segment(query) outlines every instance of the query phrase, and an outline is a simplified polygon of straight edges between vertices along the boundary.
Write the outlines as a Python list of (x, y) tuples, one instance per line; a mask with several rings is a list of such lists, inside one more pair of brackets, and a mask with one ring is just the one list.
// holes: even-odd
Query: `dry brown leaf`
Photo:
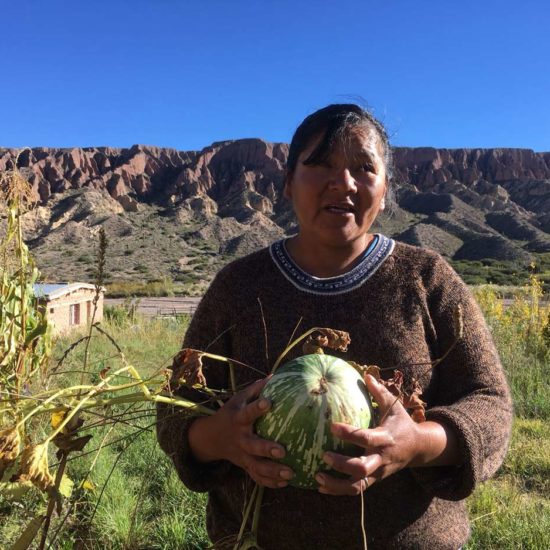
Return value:
[(375, 365), (368, 365), (367, 367), (366, 365), (366, 370), (364, 371), (364, 375), (369, 375), (373, 376), (379, 383), (382, 379), (380, 373), (381, 372), (379, 367)]
[(426, 421), (425, 411), (424, 407), (420, 408), (416, 408), (412, 410), (411, 416), (412, 420), (417, 423), (421, 423)]
[(413, 420), (418, 423), (426, 421), (425, 412), (426, 403), (421, 400), (422, 388), (416, 379), (411, 379), (409, 383), (405, 384), (404, 374), (398, 370), (394, 370), (393, 377), (387, 380), (380, 379), (379, 381), (395, 396), (399, 399), (405, 409), (409, 411)]
[(19, 455), (20, 451), (20, 443), (21, 445), (20, 435), (15, 426), (4, 430), (0, 432), (0, 480), (1, 480), (7, 467), (14, 462)]
[(346, 352), (351, 341), (348, 333), (343, 331), (336, 330), (328, 328), (318, 328), (315, 333), (309, 335), (302, 346), (303, 354), (320, 353), (324, 353), (322, 348), (328, 348), (339, 351)]
[(27, 445), (22, 452), (21, 457), (20, 470), (18, 474), (19, 479), (32, 482), (36, 487), (43, 491), (48, 491), (54, 487), (54, 479), (49, 471), (48, 462), (48, 445), (46, 443), (37, 445)]
[(176, 382), (177, 385), (184, 385), (191, 387), (197, 384), (203, 386), (207, 386), (207, 381), (202, 371), (203, 366), (202, 362), (203, 352), (190, 348), (184, 348), (178, 353), (174, 359), (172, 367), (173, 367), (172, 382)]
[(403, 392), (403, 387), (404, 377), (402, 372), (398, 370), (394, 370), (393, 377), (387, 380), (381, 380), (381, 383), (394, 395), (402, 400)]
[(106, 366), (108, 367), (103, 368), (99, 373), (100, 378), (104, 381), (111, 367), (110, 366)]
[(326, 338), (326, 344), (322, 344), (323, 347), (328, 347), (335, 350), (339, 351), (346, 352), (351, 341), (350, 337), (348, 332), (326, 328), (321, 328), (317, 330)]
[(89, 441), (92, 437), (91, 433), (85, 436), (78, 437), (74, 437), (75, 434), (72, 433), (68, 434), (61, 433), (53, 438), (53, 442), (59, 450), (67, 452), (65, 453), (76, 451), (82, 451), (85, 446)]

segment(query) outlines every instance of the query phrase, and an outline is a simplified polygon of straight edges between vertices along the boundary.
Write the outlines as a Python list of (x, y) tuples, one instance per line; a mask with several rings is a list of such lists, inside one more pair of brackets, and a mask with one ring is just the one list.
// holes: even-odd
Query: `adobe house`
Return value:
[[(80, 327), (85, 327), (91, 320), (94, 308), (93, 301), (96, 291), (94, 285), (85, 283), (61, 283), (59, 284), (34, 284), (34, 291), (40, 305), (45, 308), (48, 318), (52, 322), (54, 333), (60, 333)], [(104, 288), (102, 288), (97, 306), (94, 322), (102, 321), (103, 317)]]

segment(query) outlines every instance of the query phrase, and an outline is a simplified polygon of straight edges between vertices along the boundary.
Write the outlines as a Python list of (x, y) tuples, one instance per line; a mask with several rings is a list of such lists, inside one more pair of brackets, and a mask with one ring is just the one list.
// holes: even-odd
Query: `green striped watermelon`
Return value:
[(350, 456), (359, 456), (363, 449), (333, 437), (329, 429), (332, 422), (343, 422), (366, 429), (370, 426), (372, 415), (371, 403), (364, 382), (358, 372), (344, 360), (325, 354), (310, 354), (290, 361), (279, 368), (263, 389), (262, 396), (272, 401), (272, 408), (256, 422), (256, 433), (264, 438), (278, 442), (286, 448), (285, 458), (280, 461), (294, 470), (295, 476), (289, 484), (302, 488), (318, 488), (314, 477), (317, 472), (330, 470), (322, 460), (324, 451), (333, 451)]

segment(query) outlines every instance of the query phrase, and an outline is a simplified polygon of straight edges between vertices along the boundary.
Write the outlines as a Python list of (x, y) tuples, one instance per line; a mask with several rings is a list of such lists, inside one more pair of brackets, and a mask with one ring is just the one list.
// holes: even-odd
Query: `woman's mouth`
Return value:
[(353, 215), (355, 212), (354, 206), (351, 204), (345, 203), (343, 204), (332, 204), (326, 205), (323, 209), (333, 214), (344, 215), (348, 214)]

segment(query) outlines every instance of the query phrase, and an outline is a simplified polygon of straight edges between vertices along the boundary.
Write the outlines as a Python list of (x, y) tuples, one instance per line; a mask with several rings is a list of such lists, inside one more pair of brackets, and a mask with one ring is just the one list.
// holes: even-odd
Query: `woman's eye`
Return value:
[(359, 166), (356, 171), (361, 172), (369, 172), (374, 173), (376, 172), (373, 164), (369, 163), (366, 163)]

